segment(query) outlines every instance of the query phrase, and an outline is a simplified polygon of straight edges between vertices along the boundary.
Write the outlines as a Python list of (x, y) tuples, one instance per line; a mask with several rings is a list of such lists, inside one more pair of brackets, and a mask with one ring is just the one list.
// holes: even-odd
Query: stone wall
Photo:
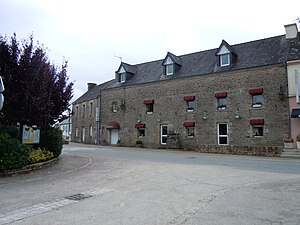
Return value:
[[(282, 139), (288, 135), (289, 120), (287, 99), (280, 100), (278, 94), (281, 84), (284, 88), (287, 84), (285, 67), (279, 64), (277, 65), (220, 73), (177, 79), (103, 90), (101, 97), (101, 143), (108, 141), (109, 137), (108, 130), (104, 127), (107, 122), (114, 121), (120, 123), (119, 138), (119, 146), (135, 146), (135, 142), (140, 139), (145, 147), (158, 148), (166, 148), (175, 147), (192, 150), (208, 152), (211, 147), (204, 148), (203, 146), (214, 146), (215, 152), (222, 152), (221, 148), (230, 149), (226, 152), (238, 151), (237, 149), (249, 148), (246, 152), (257, 152), (249, 147), (257, 147), (263, 153), (267, 147), (268, 151), (278, 152), (283, 146)], [(218, 146), (217, 137), (217, 123), (227, 123), (229, 131), (229, 146)], [(178, 140), (172, 141), (172, 145), (160, 145), (160, 128), (162, 124), (167, 124), (171, 134), (175, 134)], [(253, 108), (249, 89), (263, 88), (264, 104), (259, 108)], [(249, 122), (252, 119), (264, 119), (264, 137), (253, 137), (252, 128)], [(217, 101), (214, 95), (217, 92), (227, 92), (228, 105), (226, 109), (221, 110), (217, 109)], [(187, 121), (195, 122), (195, 138), (186, 138), (186, 128), (182, 124)], [(186, 102), (183, 98), (188, 95), (195, 95), (195, 110), (187, 113)], [(138, 138), (135, 126), (138, 122), (146, 125), (144, 138)], [(154, 112), (146, 115), (146, 106), (143, 101), (154, 99)], [(111, 108), (112, 102), (117, 102), (118, 112), (112, 112)], [(235, 117), (238, 110), (239, 120)], [(256, 156), (261, 153), (252, 153)], [(204, 114), (207, 118), (203, 119)]]
[[(89, 144), (96, 144), (97, 142), (97, 128), (96, 117), (97, 99), (93, 99), (86, 102), (82, 102), (77, 104), (74, 104), (72, 110), (74, 114), (73, 113), (72, 120), (72, 141), (77, 142)], [(77, 133), (77, 137), (76, 134), (76, 129), (78, 129)], [(83, 132), (84, 134), (84, 139), (83, 136)]]

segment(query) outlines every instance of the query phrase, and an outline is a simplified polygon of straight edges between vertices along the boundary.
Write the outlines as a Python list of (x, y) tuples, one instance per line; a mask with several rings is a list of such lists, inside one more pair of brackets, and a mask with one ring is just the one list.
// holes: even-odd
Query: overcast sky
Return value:
[(164, 58), (168, 51), (176, 55), (186, 54), (219, 47), (223, 38), (231, 45), (274, 36), (284, 34), (284, 25), (294, 23), (300, 16), (300, 0), (278, 1), (263, 0), (241, 1), (228, 0), (224, 1), (176, 0), (53, 0), (0, 0), (0, 35), (10, 37), (15, 32), (19, 40), (26, 38), (32, 33), (35, 40), (43, 44), (47, 49), (47, 55), (55, 65), (60, 66), (64, 58), (69, 61), (68, 74), (71, 81), (75, 81), (74, 92), (74, 100), (87, 91), (87, 82), (93, 82), (99, 84), (113, 78), (115, 72), (119, 67), (121, 60), (117, 57), (122, 57), (123, 63), (136, 64)]

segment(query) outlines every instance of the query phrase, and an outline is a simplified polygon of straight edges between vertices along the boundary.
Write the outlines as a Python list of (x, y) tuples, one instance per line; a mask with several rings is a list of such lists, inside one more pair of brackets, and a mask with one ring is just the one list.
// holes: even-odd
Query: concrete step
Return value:
[(285, 157), (296, 158), (300, 158), (300, 149), (283, 149), (283, 151), (281, 155), (281, 157)]

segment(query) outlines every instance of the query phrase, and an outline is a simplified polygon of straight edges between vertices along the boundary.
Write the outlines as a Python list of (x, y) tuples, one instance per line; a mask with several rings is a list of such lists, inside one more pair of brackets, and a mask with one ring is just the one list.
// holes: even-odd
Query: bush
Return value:
[(54, 157), (53, 153), (49, 151), (48, 151), (45, 149), (42, 150), (41, 148), (36, 148), (38, 149), (33, 149), (30, 154), (28, 160), (30, 164), (39, 162), (46, 161)]
[(0, 132), (0, 170), (1, 172), (7, 170), (18, 169), (23, 167), (27, 165), (28, 163), (28, 158), (30, 150), (30, 146), (23, 145), (16, 139), (7, 134), (2, 132), (1, 134)]
[(58, 157), (61, 154), (63, 145), (62, 131), (58, 128), (48, 128), (50, 129), (42, 130), (41, 129), (40, 136), (40, 144), (37, 146), (41, 148), (41, 149), (45, 149), (53, 153), (54, 157)]

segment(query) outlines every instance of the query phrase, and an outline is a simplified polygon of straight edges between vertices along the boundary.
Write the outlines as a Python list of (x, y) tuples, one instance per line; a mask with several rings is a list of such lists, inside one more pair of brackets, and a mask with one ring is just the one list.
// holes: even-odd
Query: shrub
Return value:
[(140, 140), (136, 140), (136, 144), (139, 145), (143, 144), (142, 143), (142, 141)]
[(41, 148), (36, 148), (38, 149), (33, 149), (30, 154), (28, 160), (30, 164), (39, 162), (46, 161), (54, 157), (53, 152), (48, 151), (45, 149), (42, 150)]
[(58, 128), (48, 128), (50, 129), (42, 130), (41, 129), (40, 138), (40, 144), (37, 146), (41, 148), (41, 149), (45, 149), (53, 153), (54, 157), (58, 157), (61, 153), (63, 145), (62, 131)]
[(30, 146), (22, 145), (17, 139), (13, 138), (9, 135), (7, 133), (1, 132), (0, 135), (0, 171), (10, 170), (14, 169), (18, 169), (28, 164), (28, 157), (30, 150)]

